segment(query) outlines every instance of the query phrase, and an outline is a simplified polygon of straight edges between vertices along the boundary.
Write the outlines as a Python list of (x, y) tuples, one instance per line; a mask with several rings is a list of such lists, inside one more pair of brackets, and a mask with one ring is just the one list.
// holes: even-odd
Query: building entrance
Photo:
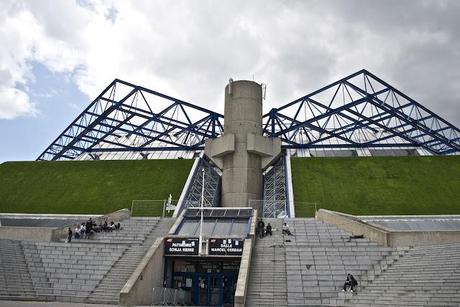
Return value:
[(218, 260), (209, 258), (207, 259), (194, 260), (170, 259), (172, 271), (171, 278), (172, 288), (181, 289), (190, 293), (191, 303), (198, 306), (222, 306), (226, 305), (231, 306), (233, 305), (234, 296), (238, 275), (240, 260), (222, 259)]

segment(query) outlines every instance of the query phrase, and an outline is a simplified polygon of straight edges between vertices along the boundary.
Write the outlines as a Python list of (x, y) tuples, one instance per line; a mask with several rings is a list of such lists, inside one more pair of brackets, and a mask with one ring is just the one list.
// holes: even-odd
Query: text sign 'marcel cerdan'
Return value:
[(223, 256), (221, 255), (236, 256), (241, 256), (243, 251), (244, 241), (243, 239), (234, 239), (228, 238), (224, 239), (220, 238), (209, 238), (209, 250), (208, 255), (216, 255)]
[(183, 255), (185, 256), (194, 255), (198, 255), (199, 247), (199, 238), (165, 238), (165, 255), (170, 255), (179, 256)]

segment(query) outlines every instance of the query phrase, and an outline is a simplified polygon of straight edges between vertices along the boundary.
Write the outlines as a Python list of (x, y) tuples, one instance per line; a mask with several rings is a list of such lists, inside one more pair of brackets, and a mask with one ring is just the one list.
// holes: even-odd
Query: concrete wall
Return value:
[(405, 246), (417, 246), (441, 244), (454, 243), (460, 242), (460, 230), (456, 231), (395, 231), (380, 228), (362, 221), (354, 216), (346, 214), (323, 209), (320, 209), (316, 214), (317, 219), (327, 223), (335, 225), (340, 228), (352, 233), (354, 235), (363, 235), (370, 240), (374, 241), (382, 245), (394, 247)]
[(0, 226), (0, 239), (20, 240), (37, 241), (50, 241), (52, 240), (54, 228), (42, 227), (28, 227), (6, 226)]
[(164, 247), (163, 237), (156, 240), (139, 264), (120, 292), (120, 304), (125, 306), (148, 305), (152, 304), (152, 292), (154, 287), (163, 287), (164, 261), (163, 253)]
[(321, 209), (316, 212), (316, 219), (331, 224), (335, 225), (340, 228), (352, 233), (354, 235), (363, 235), (367, 238), (380, 244), (388, 247), (388, 232), (372, 226), (361, 221), (354, 216), (342, 213), (338, 213), (330, 210)]
[(250, 224), (249, 235), (249, 239), (250, 237), (253, 241), (255, 238), (255, 232), (257, 221), (258, 212), (257, 209), (254, 209), (252, 218)]
[(253, 243), (253, 239), (246, 239), (244, 244), (243, 254), (242, 254), (240, 266), (236, 288), (234, 300), (235, 303), (234, 306), (239, 307), (244, 307), (245, 305), (247, 293), (250, 271), (250, 267), (252, 255)]
[(249, 234), (249, 238), (245, 240), (245, 243), (241, 260), (236, 289), (235, 294), (235, 306), (245, 306), (245, 302), (247, 294), (248, 284), (250, 271), (250, 267), (252, 255), (253, 245), (255, 241), (255, 229), (257, 221), (257, 210), (254, 210), (253, 215), (250, 226)]
[(294, 200), (293, 185), (292, 176), (291, 165), (291, 161), (290, 150), (286, 150), (286, 155), (284, 156), (285, 162), (285, 178), (287, 194), (287, 203), (289, 207), (289, 217), (291, 218), (295, 218), (295, 211)]
[(389, 242), (389, 246), (415, 246), (430, 245), (441, 244), (456, 243), (460, 242), (460, 231), (399, 231), (397, 232), (390, 232), (388, 240)]
[[(11, 226), (0, 226), (0, 239), (22, 240), (35, 241), (58, 241), (67, 238), (67, 232), (68, 226), (60, 228), (48, 227), (33, 227)], [(95, 217), (94, 220), (98, 223), (105, 220), (106, 218), (110, 221), (120, 221), (128, 218), (130, 214), (128, 209), (122, 209), (104, 216)], [(30, 214), (8, 214), (14, 216), (28, 216), (32, 217), (38, 215)], [(65, 215), (51, 215), (39, 215), (42, 216), (48, 216), (51, 218), (54, 216), (61, 218)], [(81, 216), (82, 222), (90, 216), (85, 214), (85, 216)], [(74, 218), (74, 216), (68, 214), (69, 218)], [(75, 227), (71, 227), (73, 232)], [(78, 218), (80, 215), (76, 215)]]

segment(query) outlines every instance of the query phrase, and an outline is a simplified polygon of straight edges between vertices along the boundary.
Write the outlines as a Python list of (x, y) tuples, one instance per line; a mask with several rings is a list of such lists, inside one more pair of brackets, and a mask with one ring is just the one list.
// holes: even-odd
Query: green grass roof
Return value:
[[(178, 199), (194, 160), (177, 160), (138, 160), (116, 161), (68, 161), (46, 162), (7, 162), (0, 165), (0, 212), (33, 213), (56, 213), (101, 214), (115, 211), (122, 208), (130, 208), (132, 200), (136, 199), (157, 200), (164, 200), (171, 194), (174, 199)], [(159, 215), (162, 211), (162, 205), (154, 214)]]
[(296, 216), (311, 216), (314, 211), (311, 206), (301, 202), (316, 202), (318, 207), (358, 215), (378, 215), (453, 214), (460, 214), (460, 156), (449, 156), (441, 157), (364, 157), (342, 158), (295, 158), (291, 159)]

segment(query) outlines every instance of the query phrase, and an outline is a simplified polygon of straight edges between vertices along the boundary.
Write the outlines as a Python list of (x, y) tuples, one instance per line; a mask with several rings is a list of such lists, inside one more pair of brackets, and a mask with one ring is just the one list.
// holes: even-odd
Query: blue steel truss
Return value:
[(460, 153), (460, 130), (425, 107), (366, 70), (362, 70), (300, 98), (282, 107), (273, 109), (264, 116), (264, 134), (271, 137), (278, 137), (282, 139), (284, 148), (366, 148), (409, 147), (422, 148), (436, 155)]
[[(329, 149), (387, 148), (401, 147), (406, 148), (422, 148), (436, 155), (455, 154), (460, 153), (460, 130), (425, 107), (366, 70), (361, 70), (283, 106), (279, 108), (274, 108), (264, 116), (263, 132), (265, 136), (282, 138), (283, 148), (304, 149), (324, 148)], [(74, 159), (85, 153), (95, 158), (104, 153), (121, 152), (139, 152), (142, 157), (147, 157), (149, 152), (168, 151), (191, 151), (202, 150), (206, 139), (215, 138), (223, 133), (223, 116), (209, 110), (137, 85), (116, 79), (74, 120), (36, 160), (57, 160)]]
[(36, 160), (57, 160), (74, 159), (86, 152), (95, 157), (106, 152), (139, 152), (144, 156), (153, 151), (185, 151), (200, 150), (204, 148), (204, 141), (209, 138), (216, 138), (223, 132), (222, 115), (203, 108), (140, 86), (134, 85), (116, 78), (55, 140)]

